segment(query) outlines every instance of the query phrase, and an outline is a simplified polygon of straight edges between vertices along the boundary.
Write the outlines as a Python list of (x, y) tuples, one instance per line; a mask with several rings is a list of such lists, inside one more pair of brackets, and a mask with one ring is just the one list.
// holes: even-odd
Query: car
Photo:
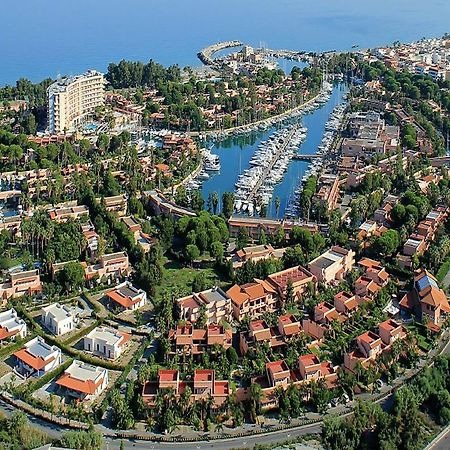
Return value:
[(338, 398), (333, 398), (331, 401), (331, 405), (332, 407), (336, 407), (339, 403), (339, 402)]

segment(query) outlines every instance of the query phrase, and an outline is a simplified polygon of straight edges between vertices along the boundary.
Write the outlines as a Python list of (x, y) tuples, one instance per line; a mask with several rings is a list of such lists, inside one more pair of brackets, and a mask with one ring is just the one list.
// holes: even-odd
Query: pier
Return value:
[(219, 51), (229, 48), (239, 47), (243, 45), (243, 43), (237, 40), (228, 41), (216, 43), (209, 46), (203, 49), (197, 53), (197, 56), (203, 64), (213, 67), (217, 64), (213, 56), (213, 55)]
[(253, 188), (249, 193), (247, 200), (250, 202), (253, 202), (254, 198), (264, 182), (267, 176), (270, 172), (280, 157), (281, 155), (290, 144), (293, 136), (298, 131), (299, 125), (295, 125), (292, 129), (287, 137), (285, 141), (280, 147), (277, 152), (272, 159), (270, 163), (263, 171), (257, 182)]
[(320, 158), (320, 155), (314, 154), (295, 154), (292, 159), (303, 161), (310, 161), (317, 158)]

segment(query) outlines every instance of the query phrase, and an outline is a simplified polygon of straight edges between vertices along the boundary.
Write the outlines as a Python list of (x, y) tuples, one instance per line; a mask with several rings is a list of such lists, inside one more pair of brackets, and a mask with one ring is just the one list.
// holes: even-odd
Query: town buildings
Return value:
[(16, 370), (21, 374), (25, 376), (34, 376), (39, 377), (56, 368), (62, 361), (62, 356), (61, 349), (54, 345), (48, 345), (41, 336), (38, 336), (27, 342), (22, 349), (14, 353), (14, 355), (17, 361), (16, 366)]
[(41, 313), (41, 322), (52, 334), (59, 336), (68, 333), (74, 330), (78, 321), (78, 314), (75, 308), (70, 307), (56, 303), (42, 308)]
[(83, 338), (83, 344), (84, 350), (98, 356), (109, 359), (117, 359), (122, 353), (126, 344), (130, 338), (129, 334), (107, 327), (96, 327)]
[(107, 369), (90, 365), (86, 363), (76, 360), (74, 360), (70, 366), (65, 370), (63, 374), (56, 382), (57, 385), (62, 393), (79, 401), (89, 401), (94, 399), (100, 395), (108, 385), (109, 379), (109, 374)]
[(113, 309), (116, 309), (134, 311), (141, 308), (146, 304), (147, 300), (147, 296), (146, 292), (133, 286), (130, 282), (124, 282), (112, 290), (107, 292), (106, 296)]
[(48, 97), (48, 129), (51, 134), (61, 134), (67, 132), (73, 132), (89, 118), (94, 114), (96, 108), (104, 104), (104, 90), (105, 82), (103, 74), (92, 70), (81, 75), (63, 78), (58, 80), (49, 86), (47, 93)]
[(275, 249), (269, 244), (260, 245), (248, 246), (236, 251), (229, 259), (232, 261), (233, 267), (235, 269), (239, 268), (243, 265), (248, 261), (256, 262), (265, 259), (271, 258), (280, 259), (283, 255), (286, 249)]
[(27, 331), (27, 326), (23, 319), (19, 318), (16, 310), (12, 308), (12, 309), (7, 310), (0, 313), (0, 342), (11, 339), (21, 338), (25, 338)]

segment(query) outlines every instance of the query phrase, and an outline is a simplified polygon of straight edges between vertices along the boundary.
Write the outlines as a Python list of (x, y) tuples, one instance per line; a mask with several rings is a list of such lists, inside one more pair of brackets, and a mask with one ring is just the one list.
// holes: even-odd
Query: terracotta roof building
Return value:
[(61, 377), (55, 382), (65, 394), (78, 400), (79, 401), (88, 401), (94, 399), (104, 391), (108, 384), (109, 380), (109, 374), (107, 369), (93, 366), (77, 360), (75, 360), (65, 371)]
[(402, 298), (399, 304), (401, 309), (404, 314), (415, 314), (418, 319), (422, 320), (426, 319), (435, 325), (441, 325), (446, 319), (450, 312), (450, 307), (448, 299), (444, 291), (439, 288), (436, 278), (432, 274), (425, 270), (420, 270), (416, 272), (414, 280), (414, 286), (412, 290)]
[(112, 290), (107, 292), (106, 296), (112, 307), (121, 310), (125, 310), (134, 311), (143, 307), (147, 302), (147, 296), (146, 292), (133, 286), (130, 282), (124, 282)]
[(28, 376), (34, 376), (39, 377), (56, 368), (62, 361), (62, 357), (61, 350), (56, 346), (47, 344), (43, 338), (38, 336), (26, 343), (22, 349), (14, 353), (17, 361), (16, 370), (23, 375)]
[(27, 328), (26, 324), (18, 315), (15, 309), (11, 309), (0, 313), (0, 342), (9, 339), (14, 339), (17, 337), (24, 338), (27, 333)]

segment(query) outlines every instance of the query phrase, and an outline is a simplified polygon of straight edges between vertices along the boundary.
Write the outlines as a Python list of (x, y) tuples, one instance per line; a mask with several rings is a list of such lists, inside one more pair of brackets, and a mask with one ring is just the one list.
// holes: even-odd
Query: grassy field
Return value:
[(447, 258), (441, 266), (436, 276), (436, 277), (440, 283), (441, 282), (445, 279), (444, 278), (449, 271), (450, 269), (450, 258)]
[(156, 302), (165, 294), (178, 296), (189, 295), (192, 291), (192, 284), (195, 277), (200, 272), (204, 273), (207, 281), (207, 288), (216, 285), (222, 286), (223, 284), (215, 273), (213, 268), (207, 268), (203, 269), (186, 267), (178, 262), (172, 261), (167, 261), (164, 265), (162, 280), (159, 286), (157, 286), (155, 298)]

